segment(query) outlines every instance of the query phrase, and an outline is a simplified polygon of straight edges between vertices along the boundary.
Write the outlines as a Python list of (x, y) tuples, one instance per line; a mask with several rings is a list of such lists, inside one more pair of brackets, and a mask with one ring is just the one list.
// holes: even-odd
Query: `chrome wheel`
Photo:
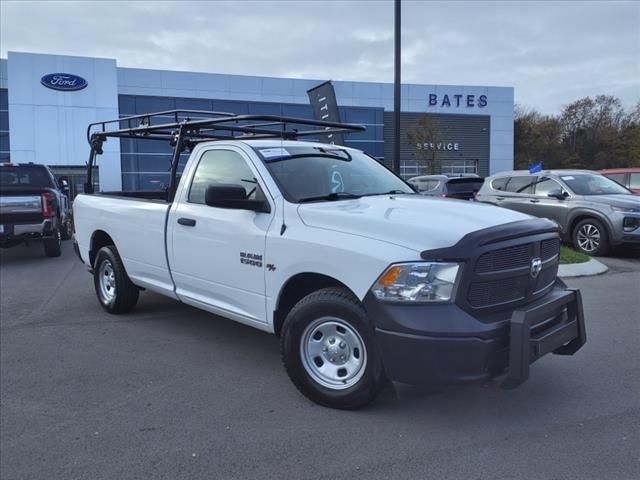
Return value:
[(335, 390), (343, 390), (356, 384), (362, 377), (366, 369), (367, 355), (363, 340), (357, 331), (345, 321), (335, 317), (321, 317), (310, 324), (306, 327), (301, 337), (300, 353), (305, 370), (314, 380), (324, 387)]
[(591, 253), (598, 249), (601, 243), (601, 233), (598, 227), (590, 223), (586, 223), (578, 230), (577, 235), (577, 241), (579, 248), (586, 252)]
[(105, 303), (111, 303), (116, 295), (116, 280), (113, 266), (109, 260), (105, 260), (100, 264), (99, 271), (99, 284), (100, 296)]

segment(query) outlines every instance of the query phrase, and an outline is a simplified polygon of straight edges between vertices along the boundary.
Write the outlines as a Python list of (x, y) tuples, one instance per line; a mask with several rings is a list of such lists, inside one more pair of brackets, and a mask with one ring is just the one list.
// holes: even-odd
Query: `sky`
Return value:
[[(6, 59), (8, 51), (16, 51), (116, 58), (119, 66), (128, 67), (318, 79), (393, 82), (393, 1), (216, 1), (182, 2), (162, 1), (28, 1), (0, 0), (0, 56)], [(617, 95), (629, 109), (640, 100), (640, 1), (507, 2), (459, 1), (448, 2), (402, 1), (402, 83), (513, 86), (517, 103), (549, 115), (558, 113), (563, 106), (579, 98), (601, 94)]]

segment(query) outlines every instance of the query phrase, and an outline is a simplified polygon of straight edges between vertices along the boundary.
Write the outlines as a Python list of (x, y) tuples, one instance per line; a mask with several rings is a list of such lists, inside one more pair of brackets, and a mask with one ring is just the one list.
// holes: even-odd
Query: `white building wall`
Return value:
[[(118, 118), (118, 92), (116, 60), (9, 52), (7, 62), (10, 144), (12, 161), (18, 163), (32, 162), (50, 165), (85, 165), (90, 150), (86, 137), (87, 125), (93, 121)], [(104, 155), (99, 156), (100, 185), (103, 190), (119, 190), (121, 186), (121, 167), (119, 142), (111, 141), (104, 144)], [(44, 86), (39, 82), (43, 76), (51, 73), (70, 73), (84, 78), (88, 84), (86, 88), (76, 91), (57, 91)]]

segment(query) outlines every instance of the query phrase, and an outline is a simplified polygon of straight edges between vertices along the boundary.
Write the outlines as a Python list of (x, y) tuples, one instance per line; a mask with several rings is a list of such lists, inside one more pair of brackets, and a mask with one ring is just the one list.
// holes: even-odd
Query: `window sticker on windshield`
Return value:
[(259, 150), (262, 156), (268, 161), (290, 156), (291, 155), (286, 149), (282, 148), (265, 148)]
[(570, 180), (574, 180), (575, 178), (572, 176), (562, 176), (561, 178), (566, 181)]

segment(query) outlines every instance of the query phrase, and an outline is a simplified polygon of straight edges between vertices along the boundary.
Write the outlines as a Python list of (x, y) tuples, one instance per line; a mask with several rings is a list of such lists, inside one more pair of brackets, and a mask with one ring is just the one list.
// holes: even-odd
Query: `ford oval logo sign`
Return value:
[(87, 81), (83, 78), (76, 75), (64, 73), (54, 73), (45, 75), (40, 79), (43, 86), (56, 90), (67, 91), (74, 91), (84, 89), (87, 85)]

